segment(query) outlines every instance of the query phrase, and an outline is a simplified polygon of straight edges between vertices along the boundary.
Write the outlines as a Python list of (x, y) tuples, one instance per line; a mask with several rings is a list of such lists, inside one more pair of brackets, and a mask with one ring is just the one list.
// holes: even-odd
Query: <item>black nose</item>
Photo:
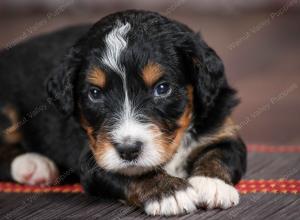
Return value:
[(115, 144), (115, 147), (119, 154), (122, 159), (130, 161), (137, 159), (141, 150), (143, 143), (140, 141), (134, 141), (133, 143), (127, 144)]

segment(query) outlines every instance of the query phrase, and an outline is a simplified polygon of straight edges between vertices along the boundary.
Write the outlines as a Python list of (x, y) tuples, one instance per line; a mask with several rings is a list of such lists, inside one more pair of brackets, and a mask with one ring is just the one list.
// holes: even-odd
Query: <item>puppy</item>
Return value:
[(1, 180), (14, 180), (21, 183), (36, 185), (48, 185), (60, 183), (57, 179), (62, 173), (71, 169), (74, 176), (80, 178), (81, 183), (87, 193), (105, 198), (118, 199), (143, 208), (148, 215), (175, 215), (193, 212), (199, 207), (226, 209), (239, 204), (239, 195), (234, 186), (241, 178), (246, 168), (246, 153), (245, 146), (238, 134), (236, 127), (230, 118), (231, 111), (238, 103), (235, 90), (231, 88), (226, 79), (222, 62), (213, 49), (208, 46), (200, 36), (184, 25), (153, 12), (131, 10), (110, 15), (102, 19), (93, 26), (83, 26), (70, 28), (33, 39), (2, 51), (0, 55), (0, 102), (2, 107), (1, 120), (6, 126), (2, 125), (0, 175)]

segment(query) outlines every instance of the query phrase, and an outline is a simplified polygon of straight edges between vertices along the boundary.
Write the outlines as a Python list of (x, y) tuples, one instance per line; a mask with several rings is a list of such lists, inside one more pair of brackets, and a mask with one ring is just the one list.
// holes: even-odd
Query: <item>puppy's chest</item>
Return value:
[(197, 144), (195, 142), (188, 144), (185, 143), (187, 142), (183, 142), (180, 146), (175, 154), (171, 160), (164, 166), (164, 170), (170, 175), (182, 178), (187, 178), (188, 175), (187, 170), (187, 162), (188, 158), (192, 151), (196, 148)]

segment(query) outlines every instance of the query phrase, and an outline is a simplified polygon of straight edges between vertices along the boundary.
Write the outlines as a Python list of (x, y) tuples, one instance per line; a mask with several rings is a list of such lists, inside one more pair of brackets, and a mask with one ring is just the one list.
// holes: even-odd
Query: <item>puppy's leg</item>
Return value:
[(112, 198), (124, 200), (136, 206), (143, 207), (146, 213), (150, 215), (163, 215), (167, 216), (188, 213), (196, 210), (196, 206), (198, 203), (198, 196), (196, 192), (186, 180), (171, 176), (170, 176), (163, 170), (157, 170), (147, 174), (135, 177), (131, 177), (117, 174), (118, 173), (109, 173), (97, 166), (93, 158), (92, 154), (87, 152), (81, 164), (81, 182), (86, 192), (90, 194), (100, 196), (103, 198)]
[(16, 181), (20, 183), (34, 185), (41, 185), (43, 184), (48, 185), (53, 184), (56, 179), (58, 175), (58, 170), (55, 164), (49, 159), (41, 155), (34, 153), (26, 153), (25, 149), (22, 145), (22, 135), (18, 126), (18, 115), (16, 109), (11, 105), (6, 105), (0, 109), (0, 131), (1, 129), (0, 138), (0, 180), (4, 180), (8, 181), (12, 180)]
[(20, 144), (9, 145), (7, 144), (2, 144), (0, 147), (0, 180), (5, 181), (9, 181), (13, 180), (20, 183), (24, 184), (33, 185), (49, 185), (54, 184), (57, 179), (59, 173), (57, 168), (55, 164), (49, 159), (39, 154), (33, 153), (25, 153), (25, 152)]
[(152, 215), (162, 215), (167, 216), (183, 214), (189, 213), (195, 211), (197, 208), (197, 204), (199, 204), (199, 198), (195, 190), (186, 180), (176, 177), (168, 175), (165, 171), (157, 171), (154, 173), (150, 174), (133, 179), (130, 183), (127, 190), (127, 197), (128, 201), (138, 206), (142, 206), (147, 214)]
[(210, 209), (215, 208), (219, 208), (226, 209), (236, 205), (239, 203), (239, 196), (238, 191), (232, 186), (239, 181), (246, 168), (246, 151), (244, 143), (239, 139), (226, 139), (217, 143), (209, 145), (191, 159), (192, 162), (190, 167), (191, 171), (188, 181), (196, 191), (200, 200), (200, 206)]

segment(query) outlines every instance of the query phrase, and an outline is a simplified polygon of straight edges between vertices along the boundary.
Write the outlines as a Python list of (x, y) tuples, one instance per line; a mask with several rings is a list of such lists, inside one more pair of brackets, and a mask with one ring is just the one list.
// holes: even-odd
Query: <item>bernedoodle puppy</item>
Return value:
[(200, 207), (211, 209), (216, 208), (226, 209), (239, 204), (239, 195), (234, 186), (241, 178), (246, 168), (246, 149), (230, 117), (232, 110), (238, 103), (235, 90), (231, 88), (226, 79), (222, 62), (213, 49), (208, 46), (199, 35), (184, 25), (153, 12), (130, 10), (109, 15), (92, 26), (87, 25), (69, 28), (35, 38), (11, 48), (2, 49), (0, 56), (0, 103), (1, 107), (0, 122), (1, 131), (0, 150), (0, 179), (6, 181), (13, 180), (22, 184), (39, 185), (57, 184), (59, 176), (71, 169), (72, 176), (80, 180), (86, 193), (100, 197), (121, 200), (143, 208), (148, 215), (173, 215), (189, 213)]

